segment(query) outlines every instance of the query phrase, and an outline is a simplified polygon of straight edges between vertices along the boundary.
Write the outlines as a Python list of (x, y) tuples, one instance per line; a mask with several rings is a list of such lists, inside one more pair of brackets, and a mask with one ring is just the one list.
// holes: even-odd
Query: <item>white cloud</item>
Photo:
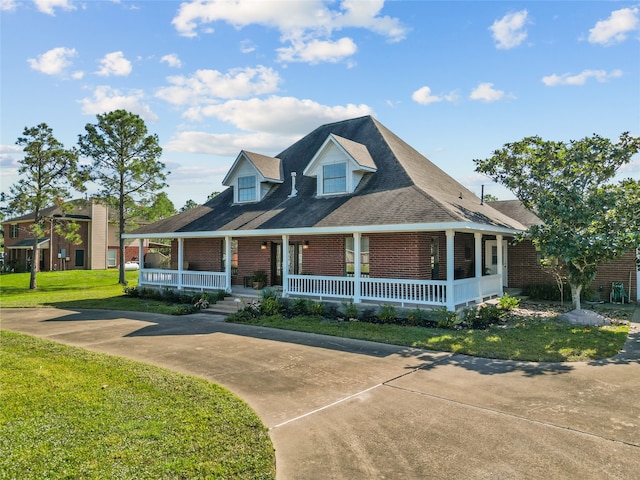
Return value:
[(273, 155), (299, 139), (299, 135), (277, 135), (264, 132), (215, 134), (196, 131), (187, 131), (179, 133), (162, 147), (165, 151), (224, 156), (234, 157), (243, 149)]
[(252, 0), (238, 0), (231, 2), (224, 0), (214, 0), (207, 2), (193, 0), (183, 3), (172, 22), (177, 31), (183, 36), (194, 37), (198, 35), (198, 29), (202, 31), (205, 25), (221, 21), (229, 23), (238, 29), (253, 24), (278, 29), (281, 34), (281, 41), (289, 46), (279, 50), (281, 60), (318, 62), (323, 61), (335, 62), (344, 57), (355, 53), (356, 49), (352, 39), (346, 38), (335, 41), (331, 39), (332, 32), (346, 28), (362, 28), (384, 36), (393, 42), (402, 40), (407, 35), (407, 30), (398, 19), (380, 15), (385, 0), (370, 0), (365, 2), (356, 0), (342, 0), (335, 9), (329, 7), (337, 5), (333, 1), (313, 0), (294, 2), (256, 2)]
[(324, 62), (336, 63), (347, 57), (352, 56), (357, 50), (357, 46), (353, 40), (347, 37), (344, 37), (335, 42), (319, 40), (315, 39), (308, 42), (294, 40), (291, 47), (283, 47), (278, 49), (278, 60), (285, 62), (303, 62), (313, 64)]
[(474, 89), (472, 91), (469, 98), (473, 100), (479, 100), (489, 102), (497, 101), (503, 98), (505, 95), (504, 91), (493, 89), (493, 83), (484, 82), (486, 83), (481, 83)]
[(240, 49), (241, 53), (246, 53), (244, 54), (250, 53), (256, 50), (256, 47), (252, 40), (246, 39), (240, 43)]
[(37, 59), (27, 59), (32, 69), (49, 75), (59, 75), (65, 73), (65, 69), (72, 64), (71, 59), (77, 55), (76, 49), (71, 48), (58, 47), (50, 50), (41, 55), (39, 55)]
[(301, 100), (293, 97), (272, 96), (266, 99), (232, 100), (222, 104), (199, 107), (194, 107), (185, 113), (186, 118), (199, 119), (203, 117), (213, 117), (231, 124), (244, 131), (257, 131), (281, 134), (301, 134), (313, 130), (317, 125), (372, 114), (372, 109), (366, 105), (325, 106), (308, 99)]
[(224, 74), (216, 70), (199, 70), (189, 77), (183, 76), (172, 76), (166, 79), (172, 85), (157, 90), (156, 96), (174, 105), (178, 105), (210, 103), (218, 100), (271, 93), (277, 91), (281, 79), (277, 72), (269, 67), (258, 66), (254, 68), (241, 68), (233, 69)]
[(426, 106), (430, 104), (445, 101), (454, 103), (459, 101), (459, 95), (453, 91), (446, 94), (440, 95), (432, 95), (430, 87), (425, 86), (413, 92), (412, 98), (415, 102)]
[(58, 8), (69, 11), (70, 10), (75, 10), (76, 7), (68, 0), (33, 0), (34, 3), (39, 11), (46, 14), (54, 16), (55, 14), (54, 8)]
[(623, 73), (621, 70), (617, 69), (607, 73), (605, 70), (586, 70), (576, 75), (572, 75), (568, 73), (565, 73), (561, 75), (553, 74), (542, 78), (542, 82), (547, 86), (570, 85), (574, 86), (577, 85), (584, 85), (589, 78), (593, 78), (597, 81), (601, 83), (608, 81), (609, 79), (621, 77)]
[(521, 11), (507, 14), (499, 20), (496, 20), (489, 29), (493, 32), (493, 37), (496, 42), (497, 49), (510, 49), (520, 45), (527, 38), (527, 32), (525, 27), (528, 22), (528, 13), (526, 9)]
[(126, 95), (121, 93), (119, 89), (114, 89), (108, 86), (97, 86), (93, 93), (93, 98), (85, 98), (80, 101), (83, 114), (92, 115), (101, 114), (119, 109), (123, 109), (138, 115), (144, 120), (150, 122), (156, 122), (158, 118), (151, 110), (149, 106), (143, 103), (144, 95), (142, 91), (138, 90), (132, 90)]
[(17, 7), (17, 2), (14, 0), (0, 0), (0, 11), (15, 11)]
[(126, 76), (130, 74), (132, 70), (132, 65), (130, 61), (125, 58), (122, 51), (118, 51), (116, 52), (108, 53), (100, 60), (101, 68), (96, 73), (101, 76), (109, 76), (113, 75), (122, 76)]
[(638, 29), (639, 21), (638, 15), (640, 10), (635, 6), (634, 8), (624, 8), (619, 10), (613, 11), (608, 19), (599, 21), (596, 24), (590, 31), (588, 39), (590, 43), (596, 43), (606, 45), (610, 45), (624, 41), (627, 37), (627, 34), (632, 31)]
[(164, 63), (167, 63), (170, 67), (177, 68), (181, 68), (182, 64), (182, 63), (178, 55), (174, 53), (170, 54), (168, 54), (161, 57), (160, 61)]

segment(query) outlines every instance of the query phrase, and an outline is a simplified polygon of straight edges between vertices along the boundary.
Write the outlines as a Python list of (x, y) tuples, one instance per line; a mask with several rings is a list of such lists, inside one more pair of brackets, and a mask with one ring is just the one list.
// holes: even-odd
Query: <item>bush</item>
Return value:
[(360, 321), (371, 323), (377, 323), (377, 319), (376, 315), (375, 310), (374, 308), (364, 308), (360, 313), (359, 317), (358, 317)]
[[(553, 284), (527, 285), (523, 287), (522, 292), (523, 295), (528, 297), (533, 300), (561, 301), (560, 291), (557, 285)], [(571, 298), (570, 287), (564, 283), (563, 288), (563, 295), (565, 300), (570, 299)]]
[(484, 329), (493, 324), (500, 322), (503, 318), (505, 314), (505, 310), (503, 310), (497, 306), (493, 305), (482, 305), (476, 308), (467, 308), (463, 311), (462, 322), (465, 327), (472, 329)]
[(389, 304), (385, 304), (380, 310), (378, 315), (378, 319), (383, 323), (394, 323), (395, 320), (397, 320), (397, 315), (396, 310), (394, 306)]
[(310, 314), (310, 303), (311, 303), (308, 299), (300, 298), (296, 298), (293, 303), (292, 310), (295, 315), (306, 315)]
[(261, 305), (261, 310), (264, 314), (269, 316), (277, 314), (280, 312), (282, 306), (279, 297), (267, 297), (262, 300)]
[(505, 293), (503, 297), (501, 297), (498, 304), (501, 309), (508, 311), (519, 307), (520, 303), (520, 300)]
[(420, 309), (421, 308), (417, 308), (408, 313), (406, 321), (406, 324), (410, 326), (424, 326), (428, 323), (428, 319), (425, 311)]
[(309, 314), (314, 315), (323, 316), (325, 312), (325, 307), (323, 303), (321, 302), (317, 302), (311, 301), (313, 302), (310, 302), (309, 310)]
[(456, 312), (452, 312), (448, 311), (445, 307), (435, 310), (432, 314), (433, 319), (436, 321), (438, 328), (452, 328), (460, 323), (459, 319)]
[(358, 318), (358, 309), (356, 305), (352, 303), (347, 302), (343, 302), (342, 304), (343, 308), (343, 313), (345, 317), (345, 318), (349, 319), (354, 318)]

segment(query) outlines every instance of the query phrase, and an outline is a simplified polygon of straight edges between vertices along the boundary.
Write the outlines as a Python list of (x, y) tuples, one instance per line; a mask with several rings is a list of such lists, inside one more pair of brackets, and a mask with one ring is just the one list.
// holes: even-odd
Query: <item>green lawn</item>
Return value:
[(0, 373), (0, 478), (40, 479), (51, 478), (105, 479), (182, 478), (275, 479), (275, 456), (267, 430), (253, 411), (241, 400), (226, 390), (210, 382), (124, 359), (95, 353), (15, 333), (2, 331), (2, 366)]
[[(117, 270), (71, 270), (62, 272), (38, 272), (37, 277), (37, 290), (29, 290), (29, 273), (7, 274), (0, 275), (0, 307), (7, 308), (38, 307), (81, 308), (135, 311), (144, 311), (156, 313), (170, 314), (175, 311), (175, 306), (159, 301), (147, 299), (134, 298), (123, 295), (123, 286), (118, 283), (119, 275)], [(127, 271), (128, 286), (137, 286), (138, 271)]]
[(586, 361), (611, 357), (621, 351), (629, 331), (629, 325), (623, 324), (601, 327), (572, 326), (554, 319), (513, 319), (503, 325), (492, 326), (484, 330), (460, 330), (417, 327), (344, 321), (331, 321), (315, 316), (305, 316), (285, 318), (280, 315), (258, 317), (251, 319), (238, 315), (227, 320), (240, 323), (345, 337), (439, 351), (445, 351), (487, 358), (548, 362), (569, 361)]

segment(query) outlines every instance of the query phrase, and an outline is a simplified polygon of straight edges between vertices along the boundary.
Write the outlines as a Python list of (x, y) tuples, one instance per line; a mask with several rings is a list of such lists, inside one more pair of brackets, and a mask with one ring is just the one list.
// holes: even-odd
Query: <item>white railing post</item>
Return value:
[(353, 303), (360, 303), (361, 301), (361, 237), (361, 233), (353, 233), (354, 245), (354, 292)]
[(225, 256), (226, 260), (225, 265), (225, 289), (226, 293), (232, 293), (231, 277), (232, 279), (232, 237), (226, 236), (224, 240), (225, 242)]
[(289, 267), (289, 235), (282, 235), (282, 296), (287, 298), (288, 294)]
[(142, 273), (144, 266), (144, 249), (143, 247), (144, 243), (144, 239), (140, 238), (141, 239), (138, 239), (139, 244), (138, 248), (139, 252), (138, 257), (139, 268), (138, 275), (138, 285), (142, 284)]
[(498, 296), (503, 296), (504, 290), (503, 291), (504, 280), (503, 275), (504, 277), (503, 254), (503, 235), (496, 235), (497, 245), (497, 272), (500, 278), (500, 295)]
[(454, 251), (455, 251), (454, 246), (455, 231), (450, 229), (445, 231), (446, 235), (446, 255), (447, 267), (446, 306), (448, 311), (455, 311), (455, 304), (456, 306), (454, 287), (454, 268), (455, 264)]
[(184, 238), (178, 238), (178, 282), (177, 289), (182, 291), (183, 285), (183, 266), (184, 260), (183, 262), (184, 256)]
[(475, 277), (477, 282), (478, 288), (478, 292), (479, 300), (482, 301), (483, 295), (482, 268), (482, 233), (476, 232), (474, 233), (475, 247)]

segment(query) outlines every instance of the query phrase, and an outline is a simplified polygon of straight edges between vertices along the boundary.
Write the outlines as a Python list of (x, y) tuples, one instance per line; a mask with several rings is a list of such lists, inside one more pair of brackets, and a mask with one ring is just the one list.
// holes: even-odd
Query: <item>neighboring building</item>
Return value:
[[(38, 239), (40, 271), (69, 270), (77, 269), (94, 270), (119, 267), (119, 236), (116, 212), (93, 199), (88, 200), (73, 200), (69, 202), (73, 207), (72, 211), (66, 214), (58, 207), (48, 207), (41, 212), (49, 226), (44, 237)], [(3, 221), (3, 227), (5, 234), (5, 264), (21, 271), (27, 271), (30, 267), (34, 237), (32, 236), (33, 214), (29, 214)], [(80, 243), (75, 245), (56, 233), (55, 227), (58, 222), (76, 222), (79, 226)], [(126, 243), (125, 250), (125, 261), (137, 260), (140, 250), (137, 239)]]
[(444, 306), (450, 309), (500, 294), (507, 278), (503, 273), (503, 241), (512, 238), (527, 227), (487, 205), (372, 117), (368, 116), (321, 126), (275, 157), (241, 151), (222, 183), (229, 188), (203, 205), (124, 235), (128, 239), (172, 239), (172, 270), (142, 268), (139, 285), (197, 289), (221, 288), (231, 292), (234, 285), (245, 286), (255, 271), (265, 270), (269, 285), (281, 287), (284, 295), (304, 295), (354, 301), (398, 302), (402, 304)]

